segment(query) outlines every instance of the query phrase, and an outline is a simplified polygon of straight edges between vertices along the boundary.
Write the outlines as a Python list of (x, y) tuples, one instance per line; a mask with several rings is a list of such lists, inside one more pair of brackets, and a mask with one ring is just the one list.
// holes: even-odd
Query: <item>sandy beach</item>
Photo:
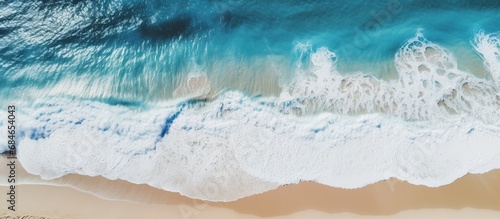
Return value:
[[(145, 185), (138, 185), (120, 180), (109, 180), (102, 177), (92, 177), (76, 175), (68, 175), (57, 179), (45, 181), (18, 168), (19, 185), (17, 185), (17, 209), (15, 213), (7, 210), (7, 203), (3, 201), (0, 207), (0, 218), (14, 218), (6, 216), (32, 216), (52, 218), (213, 218), (422, 218), (426, 217), (439, 218), (500, 218), (500, 170), (495, 170), (484, 174), (464, 176), (450, 185), (434, 188), (413, 185), (394, 179), (373, 184), (359, 189), (349, 190), (334, 188), (311, 182), (303, 182), (299, 184), (281, 187), (275, 190), (251, 196), (232, 202), (223, 203), (207, 202), (188, 198), (176, 193), (164, 191)], [(7, 194), (6, 176), (2, 173), (0, 193)]]
[(152, 1), (144, 0), (86, 0), (44, 1), (0, 0), (0, 156), (0, 219), (288, 219), (365, 219), (369, 218), (410, 219), (500, 219), (500, 0), (472, 1), (407, 0), (263, 1), (227, 0)]

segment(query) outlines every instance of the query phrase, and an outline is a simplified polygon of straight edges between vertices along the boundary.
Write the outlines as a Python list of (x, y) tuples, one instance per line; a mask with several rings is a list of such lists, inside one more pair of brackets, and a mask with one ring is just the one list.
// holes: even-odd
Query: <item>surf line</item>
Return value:
[(15, 211), (16, 207), (16, 163), (17, 157), (16, 152), (17, 154), (16, 147), (16, 128), (15, 124), (16, 119), (15, 114), (16, 107), (13, 105), (8, 106), (7, 130), (8, 134), (7, 143), (9, 150), (7, 153), (7, 161), (8, 175), (7, 179), (9, 187), (8, 188), (9, 192), (7, 194), (8, 210)]

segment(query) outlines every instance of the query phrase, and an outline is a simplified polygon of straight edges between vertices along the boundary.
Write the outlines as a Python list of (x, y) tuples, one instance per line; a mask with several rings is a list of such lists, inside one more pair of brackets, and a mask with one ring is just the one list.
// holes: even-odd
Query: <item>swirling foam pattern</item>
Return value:
[(500, 167), (499, 89), (493, 81), (477, 78), (457, 69), (455, 60), (449, 52), (425, 39), (419, 32), (416, 37), (409, 39), (395, 55), (395, 62), (400, 76), (399, 80), (385, 81), (364, 75), (340, 75), (335, 69), (336, 54), (324, 46), (309, 54), (311, 64), (306, 74), (300, 74), (279, 97), (261, 97), (251, 98), (237, 91), (226, 91), (212, 100), (182, 100), (146, 105), (109, 104), (88, 100), (80, 100), (62, 97), (39, 101), (22, 112), (22, 138), (19, 148), (19, 159), (28, 171), (49, 179), (72, 173), (95, 176), (101, 175), (111, 179), (123, 179), (136, 183), (145, 183), (171, 191), (177, 191), (191, 197), (219, 201), (227, 201), (266, 191), (281, 185), (310, 180), (336, 187), (355, 188), (393, 177), (428, 186), (438, 186), (447, 184), (469, 172), (479, 173)]

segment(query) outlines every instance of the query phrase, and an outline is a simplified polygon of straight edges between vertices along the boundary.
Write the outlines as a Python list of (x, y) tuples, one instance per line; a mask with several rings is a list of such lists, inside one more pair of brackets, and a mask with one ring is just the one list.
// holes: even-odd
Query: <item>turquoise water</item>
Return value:
[[(64, 80), (79, 81), (79, 87), (107, 79), (112, 89), (82, 93), (69, 93), (76, 96), (121, 98), (144, 101), (171, 98), (171, 92), (190, 71), (203, 71), (213, 81), (229, 78), (233, 79), (220, 82), (216, 89), (238, 89), (252, 93), (270, 94), (253, 81), (253, 76), (263, 74), (275, 74), (284, 79), (294, 74), (300, 57), (295, 48), (298, 43), (309, 43), (313, 50), (325, 46), (338, 55), (338, 71), (344, 74), (359, 72), (379, 78), (389, 79), (398, 77), (394, 67), (394, 56), (403, 43), (421, 29), (427, 39), (459, 54), (468, 51), (465, 57), (458, 56), (458, 63), (464, 63), (470, 60), (468, 65), (481, 66), (481, 60), (469, 43), (480, 29), (488, 33), (500, 30), (500, 1), (418, 1), (398, 0), (376, 1), (276, 1), (265, 3), (258, 1), (106, 1), (5, 1), (1, 3), (0, 22), (0, 64), (2, 93), (21, 92), (27, 87), (35, 87), (42, 90)], [(476, 67), (472, 74), (485, 75), (484, 70)], [(235, 77), (242, 78), (243, 82), (235, 82)]]

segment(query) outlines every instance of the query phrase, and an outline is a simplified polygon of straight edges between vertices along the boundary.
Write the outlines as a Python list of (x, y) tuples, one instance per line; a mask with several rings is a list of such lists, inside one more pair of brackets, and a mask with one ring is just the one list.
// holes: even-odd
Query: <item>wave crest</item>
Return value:
[[(416, 37), (407, 41), (395, 55), (395, 60), (400, 76), (398, 80), (385, 81), (361, 74), (341, 75), (336, 68), (337, 55), (325, 46), (313, 51), (309, 44), (299, 51), (310, 64), (297, 66), (297, 75), (278, 97), (250, 97), (236, 91), (226, 91), (212, 100), (178, 100), (135, 107), (69, 98), (40, 99), (33, 105), (23, 106), (19, 151), (19, 158), (26, 170), (47, 179), (73, 173), (93, 176), (100, 175), (112, 179), (122, 179), (135, 183), (143, 183), (196, 198), (215, 201), (229, 201), (273, 189), (281, 185), (306, 181), (315, 181), (327, 185), (345, 188), (355, 188), (393, 177), (421, 185), (436, 186), (447, 184), (470, 172), (479, 173), (500, 167), (500, 119), (500, 108), (497, 82), (477, 78), (458, 69), (456, 61), (449, 52), (424, 38), (419, 32)], [(195, 81), (187, 78), (187, 86), (179, 90), (201, 94), (198, 89), (190, 90), (193, 84), (205, 80), (201, 74)], [(495, 66), (496, 59), (484, 58), (488, 66)], [(478, 51), (485, 57), (492, 57), (490, 53), (478, 47)]]

